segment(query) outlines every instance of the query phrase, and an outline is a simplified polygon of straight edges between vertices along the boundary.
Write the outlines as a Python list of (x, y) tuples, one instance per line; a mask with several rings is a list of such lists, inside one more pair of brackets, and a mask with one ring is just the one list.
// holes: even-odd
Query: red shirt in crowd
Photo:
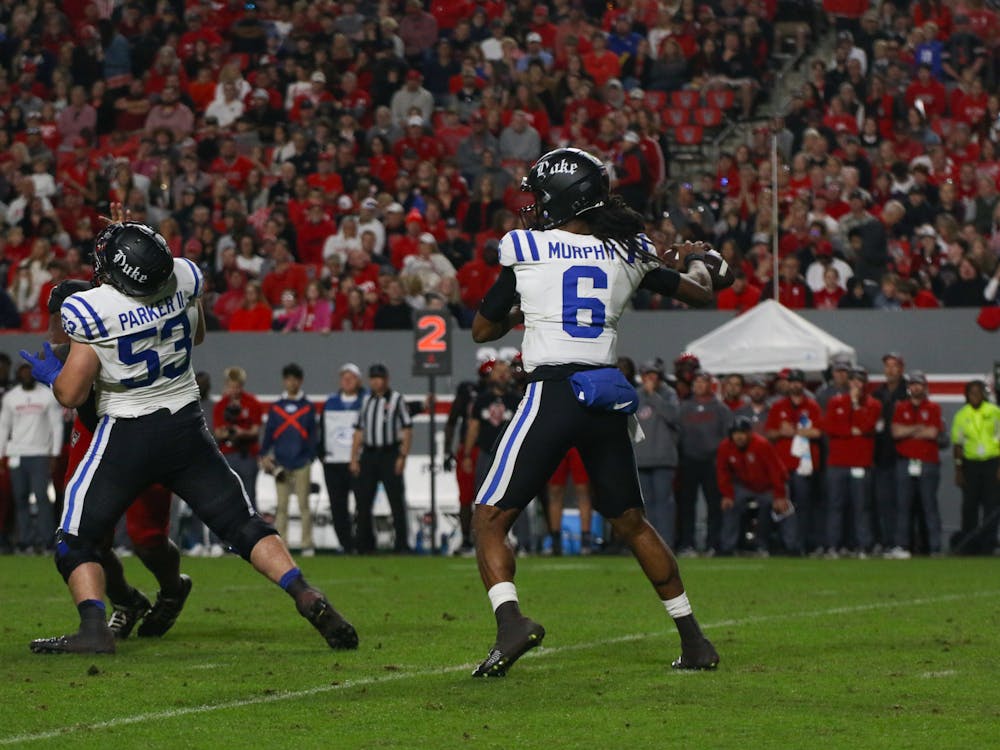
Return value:
[(436, 138), (423, 134), (415, 137), (407, 135), (397, 141), (393, 148), (393, 155), (396, 157), (397, 161), (401, 159), (404, 152), (408, 149), (415, 151), (419, 160), (425, 160), (435, 162), (442, 156), (442, 145)]
[[(775, 402), (770, 409), (765, 427), (767, 431), (777, 431), (785, 421), (797, 428), (802, 414), (807, 417), (812, 427), (821, 428), (822, 414), (819, 404), (813, 399), (807, 396), (803, 396), (796, 405), (789, 396)], [(775, 441), (775, 447), (781, 460), (788, 471), (795, 471), (799, 464), (799, 457), (791, 455), (793, 437), (779, 437)], [(819, 467), (819, 440), (810, 440), (813, 467)]]
[(733, 286), (719, 292), (716, 298), (716, 303), (717, 309), (724, 310), (735, 310), (741, 314), (757, 304), (759, 301), (761, 294), (760, 290), (752, 285), (747, 284), (742, 292), (735, 292)]
[(296, 263), (290, 263), (281, 272), (276, 269), (264, 276), (261, 286), (263, 294), (270, 305), (276, 307), (280, 305), (282, 293), (287, 289), (293, 289), (299, 298), (303, 295), (308, 282), (308, 275), (304, 266)]
[(325, 215), (319, 222), (305, 221), (296, 226), (296, 237), (299, 260), (304, 264), (319, 265), (323, 264), (323, 247), (326, 239), (337, 232), (337, 225)]
[(271, 310), (266, 303), (261, 302), (251, 309), (241, 307), (231, 314), (228, 331), (271, 331), (272, 314)]
[(462, 303), (471, 310), (478, 310), (483, 297), (495, 282), (500, 273), (502, 266), (498, 263), (491, 266), (479, 257), (463, 265), (457, 272), (456, 276), (460, 286)]
[(716, 458), (717, 482), (722, 497), (734, 498), (734, 484), (739, 484), (754, 492), (773, 492), (775, 499), (786, 498), (786, 471), (773, 445), (764, 437), (755, 433), (750, 433), (748, 443), (745, 449), (738, 448), (731, 438), (724, 438), (718, 448)]
[(908, 107), (913, 107), (916, 100), (922, 100), (928, 118), (945, 116), (947, 101), (947, 92), (943, 84), (934, 79), (930, 79), (925, 83), (916, 78), (907, 88), (905, 94), (906, 103)]
[(832, 292), (825, 288), (813, 293), (814, 309), (837, 309), (840, 300), (846, 292), (838, 286)]
[(984, 91), (977, 96), (956, 88), (951, 97), (951, 112), (954, 119), (973, 125), (978, 124), (984, 117), (987, 111), (988, 94)]
[(227, 162), (220, 156), (215, 159), (211, 164), (209, 171), (214, 174), (221, 175), (229, 184), (234, 189), (238, 191), (242, 190), (244, 186), (248, 175), (254, 168), (253, 162), (245, 156), (237, 155), (231, 162)]
[[(906, 425), (921, 425), (933, 427), (940, 431), (942, 427), (941, 409), (939, 405), (925, 398), (916, 404), (910, 399), (898, 402), (895, 408), (893, 419), (893, 424)], [(896, 448), (899, 455), (904, 458), (911, 459), (917, 459), (926, 463), (939, 463), (939, 450), (937, 440), (933, 439), (909, 437), (896, 441)]]
[(789, 282), (780, 279), (778, 287), (778, 300), (781, 304), (790, 309), (805, 309), (812, 307), (812, 294), (806, 285), (799, 281)]
[(870, 395), (864, 395), (859, 404), (854, 404), (849, 393), (843, 393), (832, 397), (828, 403), (824, 425), (824, 429), (829, 438), (828, 465), (842, 467), (870, 467), (873, 461), (874, 449), (874, 437), (876, 425), (881, 416), (881, 403)]

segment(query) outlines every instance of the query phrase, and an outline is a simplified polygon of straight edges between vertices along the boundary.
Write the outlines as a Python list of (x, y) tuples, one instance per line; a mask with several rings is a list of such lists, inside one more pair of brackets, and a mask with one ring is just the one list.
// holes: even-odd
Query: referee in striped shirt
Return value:
[(394, 551), (401, 554), (409, 551), (403, 474), (412, 439), (412, 421), (402, 394), (389, 388), (388, 370), (384, 364), (376, 363), (369, 368), (370, 391), (362, 403), (355, 426), (350, 468), (358, 480), (356, 494), (356, 549), (362, 554), (375, 552), (375, 538), (373, 526), (373, 508), (378, 482), (383, 482), (392, 513), (395, 536)]

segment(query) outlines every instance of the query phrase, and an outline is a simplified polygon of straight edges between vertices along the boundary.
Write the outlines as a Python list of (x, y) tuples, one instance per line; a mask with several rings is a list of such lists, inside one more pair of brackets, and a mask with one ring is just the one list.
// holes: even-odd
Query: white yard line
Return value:
[[(460, 672), (470, 672), (477, 664), (469, 662), (465, 664), (347, 680), (295, 691), (283, 691), (227, 701), (118, 717), (98, 722), (76, 724), (42, 732), (0, 737), (0, 747), (56, 738), (79, 730), (94, 731), (232, 709), (311, 697), (316, 695), (414, 678), (437, 676)], [(754, 616), (703, 624), (703, 629), (729, 628), (790, 619), (823, 617), (965, 600), (971, 598), (1000, 596), (1000, 589), (962, 594), (955, 594), (822, 609), (801, 612)], [(666, 635), (666, 630), (632, 634), (595, 641), (550, 648), (542, 648), (525, 655), (525, 659), (535, 659), (557, 654), (602, 647), (607, 645)], [(925, 672), (922, 677), (945, 677), (955, 673), (951, 670), (937, 672)]]

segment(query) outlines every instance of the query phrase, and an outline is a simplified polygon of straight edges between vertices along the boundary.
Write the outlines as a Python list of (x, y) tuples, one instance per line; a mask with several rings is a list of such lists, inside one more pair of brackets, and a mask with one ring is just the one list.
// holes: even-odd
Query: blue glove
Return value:
[(20, 350), (20, 355), (31, 367), (33, 377), (39, 382), (51, 387), (63, 368), (63, 364), (55, 355), (49, 342), (44, 342), (41, 356), (37, 357), (24, 350)]

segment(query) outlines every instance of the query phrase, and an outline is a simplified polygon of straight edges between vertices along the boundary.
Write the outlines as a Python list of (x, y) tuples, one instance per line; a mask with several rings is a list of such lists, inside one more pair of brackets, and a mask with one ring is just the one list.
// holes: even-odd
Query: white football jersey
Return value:
[[(648, 272), (660, 267), (657, 263), (633, 256), (617, 243), (603, 243), (595, 237), (555, 229), (551, 230), (513, 230), (504, 236), (499, 246), (500, 263), (513, 269), (525, 319), (525, 330), (522, 347), (525, 370), (529, 372), (541, 365), (572, 364), (614, 365), (617, 358), (617, 324), (633, 293)], [(652, 244), (643, 234), (638, 237), (644, 249), (654, 252)]]
[(200, 400), (191, 363), (193, 340), (198, 318), (197, 301), (204, 288), (201, 272), (191, 260), (174, 258), (174, 273), (162, 291), (151, 297), (133, 299), (107, 284), (69, 296), (61, 307), (63, 328), (73, 340), (92, 345), (100, 358), (101, 368), (96, 385), (98, 415), (125, 418), (139, 417), (165, 407), (174, 413), (189, 403)]

